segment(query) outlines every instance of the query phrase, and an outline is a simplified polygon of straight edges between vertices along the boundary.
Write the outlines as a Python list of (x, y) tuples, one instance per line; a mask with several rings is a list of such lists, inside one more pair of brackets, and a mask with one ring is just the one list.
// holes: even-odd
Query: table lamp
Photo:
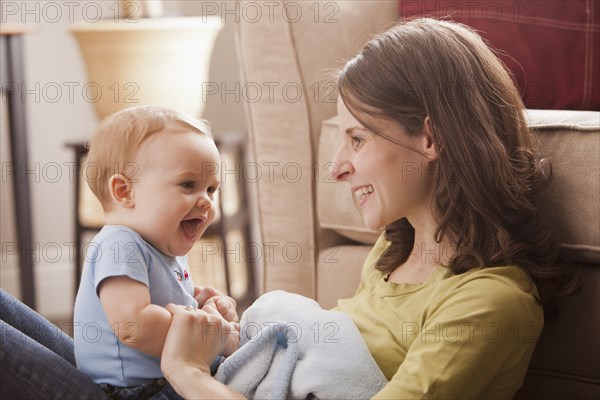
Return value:
[(223, 25), (219, 17), (214, 16), (208, 17), (197, 17), (107, 19), (92, 23), (81, 22), (71, 25), (71, 32), (75, 35), (85, 62), (88, 79), (85, 91), (89, 101), (93, 103), (97, 114), (100, 119), (124, 108), (146, 104), (179, 110), (197, 118), (201, 117), (204, 105), (202, 101), (202, 84), (207, 81), (210, 60), (215, 40)]

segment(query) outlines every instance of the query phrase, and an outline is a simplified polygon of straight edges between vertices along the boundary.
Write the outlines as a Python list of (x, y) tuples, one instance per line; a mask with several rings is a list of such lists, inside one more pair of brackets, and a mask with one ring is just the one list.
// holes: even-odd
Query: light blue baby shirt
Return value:
[(100, 283), (108, 277), (126, 276), (148, 286), (152, 303), (163, 307), (170, 303), (198, 307), (193, 297), (194, 287), (190, 276), (186, 256), (176, 257), (166, 256), (152, 246), (133, 230), (125, 226), (107, 225), (98, 233), (88, 247), (80, 285), (75, 303), (74, 316), (74, 346), (77, 368), (92, 378), (95, 383), (107, 383), (114, 386), (123, 387), (139, 386), (147, 380), (163, 377), (160, 368), (160, 359), (143, 353), (120, 342), (113, 332), (113, 329), (126, 329), (132, 332), (136, 325), (120, 326), (110, 326), (101, 304), (97, 290)]

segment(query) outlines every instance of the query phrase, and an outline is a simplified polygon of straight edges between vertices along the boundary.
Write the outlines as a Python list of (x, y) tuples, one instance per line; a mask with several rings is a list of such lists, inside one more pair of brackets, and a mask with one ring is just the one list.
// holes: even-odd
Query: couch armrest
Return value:
[[(315, 180), (324, 176), (315, 156), (321, 121), (334, 115), (336, 98), (335, 85), (323, 79), (330, 71), (338, 67), (375, 33), (381, 31), (395, 19), (397, 3), (393, 1), (314, 2), (269, 2), (264, 4), (251, 1), (238, 1), (241, 16), (236, 31), (238, 54), (241, 72), (241, 93), (249, 95), (244, 99), (253, 159), (261, 176), (256, 179), (263, 264), (261, 291), (280, 289), (315, 297), (316, 261), (319, 242), (324, 243), (328, 234), (317, 229), (315, 206)], [(260, 7), (261, 16), (257, 18), (247, 10), (243, 7)]]

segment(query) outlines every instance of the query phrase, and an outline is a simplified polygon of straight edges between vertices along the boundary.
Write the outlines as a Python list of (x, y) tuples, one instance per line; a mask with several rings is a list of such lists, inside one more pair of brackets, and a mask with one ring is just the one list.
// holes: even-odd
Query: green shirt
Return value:
[(453, 275), (448, 268), (438, 267), (427, 282), (416, 284), (399, 284), (385, 281), (386, 274), (375, 269), (374, 265), (389, 243), (381, 236), (365, 261), (359, 287), (354, 297), (339, 301), (336, 309), (349, 314), (356, 324), (374, 358), (389, 382), (374, 398), (381, 399), (416, 399), (511, 398), (521, 385), (532, 353), (543, 326), (543, 313), (534, 284), (519, 267), (509, 266), (473, 269), (460, 275)]

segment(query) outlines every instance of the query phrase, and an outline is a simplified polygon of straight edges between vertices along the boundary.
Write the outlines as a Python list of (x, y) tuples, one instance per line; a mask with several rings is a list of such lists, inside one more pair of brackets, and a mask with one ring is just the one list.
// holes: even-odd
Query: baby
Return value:
[[(180, 113), (156, 107), (143, 106), (127, 109), (114, 114), (102, 122), (91, 139), (89, 155), (83, 170), (84, 177), (103, 207), (106, 224), (93, 240), (88, 249), (74, 311), (74, 341), (77, 366), (113, 397), (147, 397), (164, 389), (159, 359), (171, 321), (171, 313), (163, 307), (170, 303), (198, 307), (221, 314), (226, 321), (238, 322), (234, 300), (213, 289), (194, 286), (185, 256), (215, 218), (215, 196), (220, 184), (220, 157), (207, 125)], [(227, 353), (235, 349), (235, 335), (231, 335)], [(127, 393), (119, 393), (127, 387)]]

